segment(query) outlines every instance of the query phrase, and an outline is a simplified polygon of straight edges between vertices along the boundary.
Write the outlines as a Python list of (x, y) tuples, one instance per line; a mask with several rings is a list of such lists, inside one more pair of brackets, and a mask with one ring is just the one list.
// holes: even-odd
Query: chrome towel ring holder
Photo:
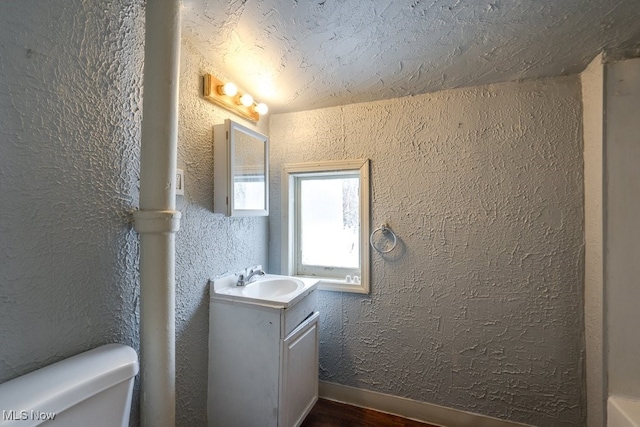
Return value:
[[(395, 248), (397, 244), (397, 237), (395, 234), (387, 224), (383, 224), (377, 228), (371, 233), (369, 241), (372, 248), (373, 248), (378, 252), (383, 254), (391, 252)], [(389, 249), (383, 250), (379, 248), (375, 245), (373, 241), (374, 235), (379, 232), (384, 235), (391, 234), (393, 241), (392, 245)]]

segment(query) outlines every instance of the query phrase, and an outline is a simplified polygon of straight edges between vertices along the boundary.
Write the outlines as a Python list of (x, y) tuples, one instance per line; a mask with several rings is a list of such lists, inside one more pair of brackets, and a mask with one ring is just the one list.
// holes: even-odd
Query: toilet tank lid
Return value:
[(59, 413), (96, 394), (120, 383), (131, 379), (139, 372), (137, 353), (130, 347), (120, 344), (109, 344), (77, 355), (0, 384), (0, 410), (9, 411), (35, 411)]

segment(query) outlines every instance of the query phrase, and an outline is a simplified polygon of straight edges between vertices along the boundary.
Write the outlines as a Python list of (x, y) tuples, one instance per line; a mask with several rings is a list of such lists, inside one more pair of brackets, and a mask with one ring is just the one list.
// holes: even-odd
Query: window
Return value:
[(369, 160), (329, 162), (284, 165), (282, 178), (283, 222), (282, 227), (283, 233), (282, 246), (283, 274), (321, 278), (320, 289), (364, 293), (369, 293)]

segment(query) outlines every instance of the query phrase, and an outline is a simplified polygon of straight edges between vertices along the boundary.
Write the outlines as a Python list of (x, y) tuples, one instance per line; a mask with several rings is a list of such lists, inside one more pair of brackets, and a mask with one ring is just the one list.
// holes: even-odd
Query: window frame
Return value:
[[(324, 290), (368, 294), (370, 290), (370, 248), (369, 244), (370, 224), (370, 178), (369, 174), (370, 164), (369, 159), (361, 159), (357, 160), (331, 161), (321, 162), (288, 164), (283, 166), (281, 178), (282, 210), (282, 225), (281, 269), (282, 274), (294, 276), (320, 278), (319, 289)], [(331, 278), (316, 276), (307, 276), (296, 274), (296, 267), (297, 258), (294, 251), (298, 251), (297, 243), (298, 239), (296, 232), (298, 225), (296, 184), (298, 177), (304, 178), (324, 175), (334, 177), (343, 173), (355, 173), (360, 179), (359, 207), (360, 243), (360, 283), (346, 283), (345, 279)]]

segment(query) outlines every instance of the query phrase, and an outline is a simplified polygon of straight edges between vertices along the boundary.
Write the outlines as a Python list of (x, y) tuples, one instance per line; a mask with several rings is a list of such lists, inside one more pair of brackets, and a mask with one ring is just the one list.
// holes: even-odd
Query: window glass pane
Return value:
[(300, 180), (300, 224), (300, 241), (301, 261), (303, 265), (349, 268), (359, 268), (360, 247), (359, 242), (359, 179), (357, 175), (351, 174), (338, 177), (324, 177), (306, 178)]

